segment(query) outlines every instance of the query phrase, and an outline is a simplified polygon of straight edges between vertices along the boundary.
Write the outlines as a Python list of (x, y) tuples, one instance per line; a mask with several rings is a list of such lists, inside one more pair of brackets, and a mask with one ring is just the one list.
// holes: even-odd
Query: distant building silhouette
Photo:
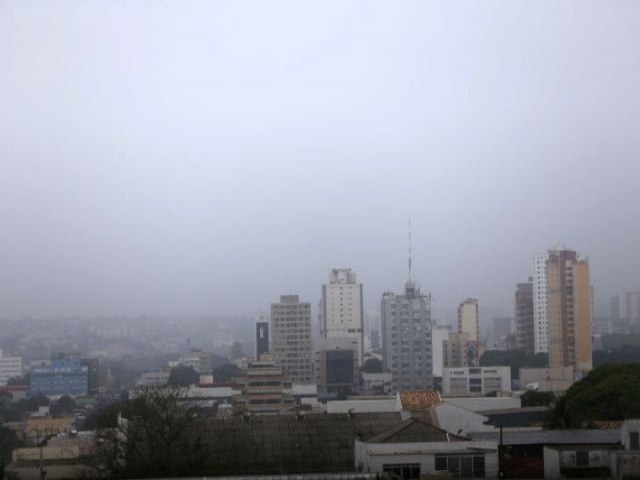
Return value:
[(514, 311), (516, 330), (516, 348), (524, 350), (529, 355), (535, 354), (535, 331), (534, 312), (533, 289), (532, 279), (526, 283), (518, 283), (516, 289), (515, 294)]

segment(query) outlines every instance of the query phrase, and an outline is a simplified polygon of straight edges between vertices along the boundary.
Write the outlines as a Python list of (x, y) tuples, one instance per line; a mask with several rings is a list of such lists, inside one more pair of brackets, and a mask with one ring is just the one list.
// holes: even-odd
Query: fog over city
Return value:
[(383, 290), (401, 291), (407, 278), (408, 220), (412, 222), (413, 276), (433, 297), (433, 315), (453, 323), (458, 303), (467, 296), (479, 299), (482, 320), (512, 314), (515, 284), (528, 280), (533, 255), (561, 243), (589, 257), (596, 312), (608, 311), (608, 296), (623, 289), (640, 288), (640, 197), (640, 9), (635, 1), (495, 2), (363, 2), (83, 1), (48, 2), (7, 0), (0, 4), (0, 318), (117, 315), (254, 315), (290, 292), (315, 306), (332, 267), (352, 267), (363, 284), (366, 310), (377, 310)]

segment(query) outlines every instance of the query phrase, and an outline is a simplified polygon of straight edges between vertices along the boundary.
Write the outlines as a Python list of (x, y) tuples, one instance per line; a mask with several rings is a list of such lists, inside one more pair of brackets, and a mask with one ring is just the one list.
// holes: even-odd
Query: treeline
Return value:
[(527, 354), (524, 350), (486, 350), (480, 358), (480, 366), (511, 366), (511, 378), (515, 379), (519, 377), (519, 369), (527, 367), (532, 368), (545, 368), (548, 364), (548, 354), (542, 353), (531, 355)]
[(583, 428), (591, 426), (595, 421), (614, 421), (632, 418), (640, 418), (640, 363), (629, 363), (625, 364), (607, 364), (594, 369), (582, 380), (574, 384), (564, 395), (556, 397), (551, 404), (551, 408), (545, 419), (545, 426), (552, 429), (575, 428)]

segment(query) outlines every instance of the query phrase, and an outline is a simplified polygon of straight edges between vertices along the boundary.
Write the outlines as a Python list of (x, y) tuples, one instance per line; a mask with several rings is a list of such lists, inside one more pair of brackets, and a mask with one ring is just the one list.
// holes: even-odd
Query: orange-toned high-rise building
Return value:
[(549, 368), (572, 366), (579, 377), (592, 369), (592, 307), (588, 260), (580, 257), (572, 250), (550, 250), (546, 263), (547, 277), (547, 305), (549, 332)]

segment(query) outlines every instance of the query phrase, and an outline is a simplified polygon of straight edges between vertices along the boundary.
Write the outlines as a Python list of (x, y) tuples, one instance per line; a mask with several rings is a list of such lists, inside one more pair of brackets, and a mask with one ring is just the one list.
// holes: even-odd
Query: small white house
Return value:
[(450, 433), (423, 420), (411, 417), (388, 431), (374, 437), (367, 441), (355, 440), (355, 456), (356, 468), (363, 473), (392, 473), (406, 480), (416, 480), (425, 475), (451, 475), (457, 478), (496, 478), (498, 471), (498, 450), (496, 441), (472, 441), (468, 438)]

